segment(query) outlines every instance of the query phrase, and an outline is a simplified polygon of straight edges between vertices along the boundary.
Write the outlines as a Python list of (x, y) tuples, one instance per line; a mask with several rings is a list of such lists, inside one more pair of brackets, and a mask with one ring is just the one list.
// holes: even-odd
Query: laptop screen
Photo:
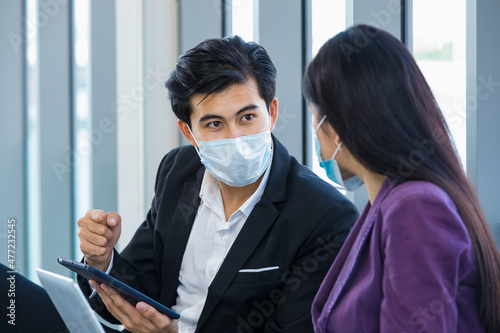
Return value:
[(82, 332), (94, 332), (105, 333), (96, 315), (88, 303), (75, 281), (69, 278), (50, 272), (40, 269), (36, 269), (39, 278), (43, 286), (46, 290), (49, 296), (65, 323), (68, 329), (71, 333)]

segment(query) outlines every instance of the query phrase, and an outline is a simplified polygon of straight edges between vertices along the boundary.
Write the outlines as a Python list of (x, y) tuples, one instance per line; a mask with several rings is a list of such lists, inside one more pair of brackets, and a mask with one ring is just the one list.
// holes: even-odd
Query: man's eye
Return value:
[(252, 114), (247, 114), (243, 116), (242, 119), (242, 120), (247, 121), (249, 121), (253, 119), (254, 117), (254, 115)]
[(217, 128), (220, 126), (221, 126), (222, 123), (219, 121), (212, 121), (214, 122), (210, 122), (208, 125), (208, 127)]

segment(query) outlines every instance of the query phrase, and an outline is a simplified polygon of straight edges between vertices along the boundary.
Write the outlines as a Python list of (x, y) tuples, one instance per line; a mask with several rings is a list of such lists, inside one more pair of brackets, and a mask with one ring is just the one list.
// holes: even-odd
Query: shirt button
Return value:
[(198, 309), (201, 310), (203, 309), (204, 305), (205, 304), (201, 303), (199, 304), (198, 305)]
[(209, 271), (209, 277), (213, 278), (215, 276), (215, 272), (212, 270), (213, 271)]

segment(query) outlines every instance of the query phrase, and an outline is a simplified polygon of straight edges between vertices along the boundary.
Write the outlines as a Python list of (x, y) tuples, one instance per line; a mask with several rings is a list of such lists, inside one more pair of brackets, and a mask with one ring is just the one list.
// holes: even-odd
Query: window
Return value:
[(333, 1), (329, 0), (312, 0), (312, 58), (316, 55), (322, 45), (329, 39), (338, 33), (346, 29), (346, 5), (344, 0), (337, 0)]
[[(74, 1), (73, 11), (72, 15), (73, 33), (73, 94), (74, 98), (73, 103), (73, 145), (71, 155), (74, 165), (73, 181), (74, 185), (74, 212), (73, 221), (77, 221), (80, 217), (84, 216), (88, 208), (92, 206), (92, 187), (91, 175), (92, 165), (92, 143), (91, 133), (92, 122), (90, 110), (90, 46), (90, 37), (89, 18), (90, 4), (89, 0)], [(74, 241), (74, 250), (75, 258), (81, 258), (81, 253), (79, 247), (79, 240), (77, 234), (79, 228), (75, 228)]]
[[(312, 0), (312, 59), (314, 57), (325, 42), (338, 33), (346, 29), (346, 5), (344, 0), (338, 0), (334, 1), (328, 0)], [(340, 189), (342, 189), (326, 177), (326, 172), (320, 167), (318, 161), (315, 151), (314, 140), (311, 140), (313, 146), (310, 150), (312, 157), (312, 168), (314, 172), (326, 181)], [(346, 192), (342, 190), (344, 194)]]
[(42, 247), (40, 236), (41, 232), (41, 187), (40, 164), (40, 122), (39, 97), (38, 31), (38, 12), (37, 8), (38, 4), (38, 0), (28, 0), (26, 3), (26, 13), (27, 20), (25, 21), (26, 37), (26, 82), (27, 86), (26, 90), (27, 110), (27, 150), (26, 154), (27, 172), (27, 219), (28, 223), (27, 234), (28, 245), (27, 248), (28, 252), (27, 259), (28, 275), (31, 279), (35, 276), (34, 267), (40, 267), (42, 261), (41, 257)]
[(419, 66), (432, 90), (444, 116), (447, 122), (464, 169), (466, 165), (466, 61), (465, 57), (466, 47), (466, 0), (444, 0), (439, 2), (428, 0), (413, 1), (413, 54)]
[(243, 38), (246, 42), (253, 41), (258, 42), (258, 24), (255, 19), (258, 19), (258, 0), (232, 0), (232, 35), (237, 35)]

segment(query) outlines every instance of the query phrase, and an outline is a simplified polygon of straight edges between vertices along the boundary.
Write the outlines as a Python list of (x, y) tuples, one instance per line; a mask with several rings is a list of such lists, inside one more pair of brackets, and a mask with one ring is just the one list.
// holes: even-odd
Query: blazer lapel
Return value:
[(361, 253), (368, 240), (376, 217), (373, 214), (369, 220), (365, 220), (357, 234), (357, 238), (353, 244), (345, 261), (341, 271), (338, 276), (330, 293), (327, 303), (323, 312), (326, 310), (328, 314), (327, 318), (335, 305), (339, 299), (339, 296), (343, 290), (356, 266)]
[(180, 198), (174, 207), (167, 207), (170, 209), (175, 209), (164, 244), (169, 248), (164, 249), (163, 278), (163, 284), (169, 299), (169, 304), (175, 304), (176, 299), (179, 275), (182, 260), (193, 224), (195, 219), (200, 202), (199, 194), (204, 173), (205, 168), (201, 167), (197, 174), (196, 181), (184, 183), (183, 189)]
[(369, 241), (371, 233), (379, 211), (380, 205), (393, 187), (397, 184), (389, 179), (387, 179), (381, 188), (376, 198), (373, 206), (369, 207), (369, 211), (361, 215), (361, 218), (364, 214), (366, 218), (357, 221), (355, 226), (351, 232), (351, 236), (356, 237), (350, 249), (344, 249), (349, 252), (345, 261), (340, 267), (332, 267), (332, 269), (340, 270), (326, 303), (323, 308), (321, 317), (325, 319), (322, 325), (325, 332), (328, 322), (327, 318), (330, 318), (330, 314), (340, 298), (339, 297), (347, 283), (351, 277), (359, 261), (360, 256), (363, 249)]
[(233, 280), (236, 275), (251, 255), (276, 219), (280, 214), (271, 201), (263, 196), (260, 202), (256, 205), (233, 244), (217, 274), (209, 288), (206, 303), (197, 326), (197, 330), (199, 330), (212, 313), (220, 299)]

